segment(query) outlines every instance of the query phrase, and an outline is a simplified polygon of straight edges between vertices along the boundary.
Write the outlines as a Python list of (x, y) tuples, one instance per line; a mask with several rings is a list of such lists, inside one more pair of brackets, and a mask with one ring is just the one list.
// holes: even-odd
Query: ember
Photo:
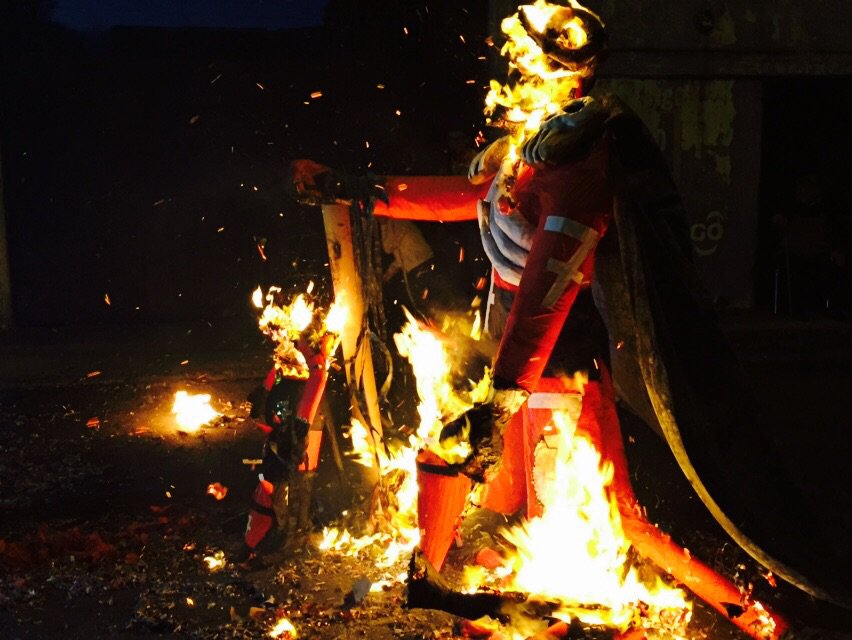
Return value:
[(228, 492), (228, 488), (217, 481), (216, 483), (209, 484), (207, 490), (207, 494), (211, 495), (218, 501), (223, 500), (226, 496)]
[(204, 557), (203, 560), (211, 573), (218, 571), (224, 568), (226, 564), (226, 559), (223, 551), (219, 550), (213, 554)]

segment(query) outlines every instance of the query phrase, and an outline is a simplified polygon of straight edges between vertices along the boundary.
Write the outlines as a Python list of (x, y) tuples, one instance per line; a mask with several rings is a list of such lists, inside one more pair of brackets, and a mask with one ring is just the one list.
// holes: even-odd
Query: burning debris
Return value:
[(211, 407), (211, 394), (198, 394), (192, 395), (182, 390), (175, 393), (173, 406), (171, 411), (179, 428), (183, 431), (190, 433), (194, 433), (203, 426), (210, 423), (222, 415)]
[(207, 490), (207, 494), (212, 496), (215, 500), (220, 501), (226, 497), (228, 492), (228, 488), (217, 481), (216, 483), (209, 484)]

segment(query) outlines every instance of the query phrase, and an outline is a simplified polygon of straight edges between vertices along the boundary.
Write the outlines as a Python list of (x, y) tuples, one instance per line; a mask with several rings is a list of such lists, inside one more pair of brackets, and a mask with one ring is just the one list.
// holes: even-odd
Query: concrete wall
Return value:
[(712, 293), (730, 305), (749, 306), (752, 300), (752, 263), (756, 250), (760, 163), (761, 88), (759, 82), (724, 79), (603, 79), (598, 90), (618, 94), (640, 115), (667, 156), (676, 182), (680, 187), (686, 205), (696, 262)]
[[(602, 15), (610, 36), (610, 53), (600, 72), (601, 79), (596, 90), (619, 94), (644, 120), (666, 154), (686, 202), (697, 263), (712, 293), (722, 302), (735, 306), (752, 306), (754, 298), (754, 266), (756, 257), (760, 191), (763, 79), (771, 77), (852, 75), (852, 2), (841, 0), (798, 2), (791, 0), (669, 0), (663, 3), (658, 0), (590, 0), (585, 4)], [(493, 34), (499, 32), (499, 18), (509, 14), (517, 3), (504, 0), (492, 0), (490, 19)]]

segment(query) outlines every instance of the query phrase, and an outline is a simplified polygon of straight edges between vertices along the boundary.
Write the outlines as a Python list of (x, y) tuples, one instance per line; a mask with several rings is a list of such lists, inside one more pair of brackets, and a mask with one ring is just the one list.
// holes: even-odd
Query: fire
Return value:
[(340, 336), (343, 331), (348, 314), (348, 308), (338, 298), (331, 306), (325, 318), (324, 323), (326, 332)]
[(218, 501), (223, 500), (226, 496), (228, 492), (228, 487), (225, 486), (218, 482), (207, 485), (207, 494), (212, 496)]
[[(585, 71), (568, 69), (551, 61), (539, 45), (524, 27), (521, 15), (525, 16), (532, 28), (540, 34), (552, 29), (559, 33), (560, 44), (575, 49), (586, 44), (588, 37), (580, 20), (564, 5), (550, 3), (545, 0), (537, 0), (534, 4), (520, 6), (518, 12), (502, 21), (501, 28), (507, 39), (500, 53), (508, 57), (511, 74), (519, 76), (517, 82), (502, 84), (496, 80), (490, 81), (490, 89), (485, 99), (487, 122), (491, 123), (496, 110), (502, 107), (502, 115), (494, 121), (508, 130), (511, 139), (507, 159), (514, 164), (518, 159), (518, 151), (529, 136), (537, 131), (544, 120), (557, 113), (564, 104), (577, 95)], [(572, 0), (571, 7), (580, 7)]]
[(279, 620), (269, 632), (269, 637), (276, 638), (283, 638), (286, 640), (296, 639), (298, 636), (296, 629), (288, 618), (284, 617)]
[(558, 444), (553, 448), (553, 441), (537, 455), (536, 473), (539, 498), (543, 506), (543, 515), (499, 533), (513, 546), (498, 576), (501, 588), (533, 594), (536, 598), (558, 603), (558, 609), (553, 615), (568, 622), (575, 618), (587, 624), (612, 626), (624, 631), (630, 628), (664, 630), (671, 638), (682, 638), (691, 616), (691, 606), (682, 591), (668, 586), (656, 576), (650, 584), (629, 561), (629, 543), (624, 534), (616, 500), (609, 490), (614, 472), (611, 462), (603, 463), (599, 452), (588, 438), (576, 432), (576, 425), (567, 413), (556, 411), (549, 432)]
[(207, 566), (208, 570), (212, 573), (220, 570), (226, 566), (226, 559), (223, 551), (219, 550), (213, 554), (204, 557), (203, 560)]
[(470, 336), (473, 339), (477, 341), (481, 340), (482, 336), (482, 320), (480, 310), (477, 309), (474, 314), (474, 319), (471, 327)]
[[(275, 343), (274, 359), (276, 368), (285, 377), (305, 379), (309, 373), (305, 356), (300, 348), (300, 341), (319, 342), (324, 335), (331, 334), (338, 337), (332, 347), (336, 349), (348, 315), (348, 309), (339, 301), (333, 302), (320, 325), (319, 320), (320, 313), (310, 296), (313, 290), (313, 282), (308, 285), (306, 293), (297, 294), (289, 303), (278, 303), (282, 293), (281, 287), (270, 286), (265, 297), (260, 286), (252, 292), (252, 304), (262, 311), (258, 322), (260, 330)], [(321, 331), (316, 328), (322, 326)]]
[[(656, 576), (651, 583), (630, 562), (629, 543), (624, 535), (616, 502), (608, 490), (613, 477), (612, 465), (602, 463), (601, 455), (587, 438), (576, 433), (576, 424), (567, 413), (555, 412), (547, 440), (558, 445), (548, 450), (537, 467), (541, 482), (536, 482), (544, 509), (543, 516), (500, 533), (511, 547), (504, 564), (487, 573), (482, 567), (467, 574), (469, 590), (485, 585), (532, 594), (532, 598), (558, 603), (554, 617), (625, 629), (634, 628), (662, 630), (671, 638), (682, 638), (692, 611), (682, 591), (668, 587)], [(358, 537), (343, 529), (325, 528), (318, 546), (322, 551), (357, 556), (370, 546), (379, 546), (383, 551), (375, 564), (385, 571), (377, 586), (405, 579), (393, 568), (419, 541), (415, 452), (426, 446), (449, 462), (461, 461), (466, 455), (463, 442), (447, 450), (437, 439), (443, 424), (489, 396), (490, 376), (460, 392), (453, 384), (451, 350), (446, 336), (409, 318), (408, 324), (394, 338), (401, 355), (409, 359), (415, 373), (418, 396), (419, 428), (403, 448), (379, 456), (383, 484), (396, 499), (389, 530)], [(365, 464), (374, 464), (365, 427), (355, 420), (350, 431), (354, 450)], [(526, 638), (535, 625), (520, 612), (508, 612), (512, 621), (509, 637)], [(581, 379), (575, 387), (582, 389)]]
[[(370, 468), (378, 463), (381, 475), (380, 491), (390, 497), (387, 504), (382, 503), (382, 524), (380, 533), (358, 537), (345, 530), (325, 529), (319, 545), (320, 550), (356, 556), (369, 545), (381, 545), (382, 552), (375, 566), (389, 571), (408, 555), (420, 541), (420, 532), (417, 520), (417, 504), (416, 455), (421, 448), (429, 447), (446, 460), (460, 462), (468, 455), (469, 445), (461, 442), (450, 448), (442, 446), (438, 438), (444, 422), (460, 415), (475, 403), (484, 401), (490, 390), (490, 376), (486, 374), (481, 381), (462, 391), (456, 389), (452, 380), (453, 366), (447, 336), (417, 322), (406, 310), (408, 322), (394, 339), (400, 352), (413, 365), (420, 402), (418, 406), (420, 421), (417, 433), (387, 452), (381, 450), (374, 454), (370, 447), (368, 429), (359, 421), (353, 418), (350, 430), (353, 459)], [(394, 582), (404, 580), (405, 574), (387, 572), (384, 579)], [(467, 330), (452, 322), (447, 322), (448, 329), (464, 335)]]
[(178, 425), (182, 430), (189, 432), (195, 432), (203, 425), (209, 423), (221, 415), (210, 406), (211, 398), (210, 394), (201, 394), (191, 395), (182, 390), (176, 392), (172, 410)]
[(417, 431), (418, 445), (430, 449), (450, 464), (462, 463), (471, 453), (468, 443), (460, 442), (450, 449), (441, 445), (438, 438), (445, 423), (461, 415), (476, 403), (484, 401), (490, 390), (490, 376), (488, 375), (465, 392), (457, 391), (452, 382), (452, 365), (450, 356), (440, 334), (420, 324), (405, 310), (408, 320), (401, 333), (393, 337), (400, 355), (408, 359), (414, 371), (419, 402), (418, 411), (420, 422)]
[(357, 418), (352, 418), (349, 433), (352, 446), (352, 452), (350, 456), (359, 464), (368, 468), (373, 468), (375, 459), (371, 447), (371, 442), (368, 430)]
[(313, 306), (309, 304), (304, 295), (298, 295), (291, 305), (290, 310), (294, 328), (300, 332), (305, 330), (310, 323), (313, 317)]

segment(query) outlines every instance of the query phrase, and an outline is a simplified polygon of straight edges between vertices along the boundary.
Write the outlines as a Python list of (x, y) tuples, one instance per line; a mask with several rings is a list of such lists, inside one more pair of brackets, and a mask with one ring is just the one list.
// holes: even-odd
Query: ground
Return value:
[[(385, 578), (368, 549), (359, 559), (318, 551), (316, 535), (299, 548), (267, 554), (260, 565), (245, 569), (235, 564), (256, 472), (242, 461), (258, 458), (264, 436), (246, 420), (245, 398), (265, 373), (270, 352), (248, 319), (224, 325), (18, 332), (0, 344), (0, 638), (265, 638), (280, 615), (288, 616), (304, 638), (452, 638), (457, 620), (443, 613), (403, 609), (404, 587), (400, 584), (359, 598), (362, 585)], [(849, 438), (836, 438), (842, 426), (848, 427), (852, 384), (852, 330), (841, 324), (776, 323), (774, 319), (731, 318), (726, 326), (755, 381), (761, 399), (775, 419), (790, 462), (837, 490), (811, 496), (829, 518), (849, 518)], [(852, 631), (852, 612), (816, 601), (782, 583), (773, 588), (752, 561), (742, 555), (710, 521), (679, 475), (661, 442), (642, 425), (624, 419), (634, 485), (650, 516), (721, 572), (754, 585), (755, 593), (803, 624)], [(315, 517), (317, 528), (342, 520), (356, 523), (369, 489), (356, 465), (347, 462), (339, 473), (326, 445), (316, 490)], [(195, 434), (180, 434), (168, 413), (173, 395), (178, 388), (210, 392), (224, 417)], [(741, 638), (731, 624), (698, 604), (692, 631), (696, 638)], [(209, 483), (225, 484), (229, 491), (221, 502), (206, 493)], [(204, 559), (222, 551), (227, 564), (212, 573)], [(346, 407), (338, 384), (332, 379), (332, 405)]]

